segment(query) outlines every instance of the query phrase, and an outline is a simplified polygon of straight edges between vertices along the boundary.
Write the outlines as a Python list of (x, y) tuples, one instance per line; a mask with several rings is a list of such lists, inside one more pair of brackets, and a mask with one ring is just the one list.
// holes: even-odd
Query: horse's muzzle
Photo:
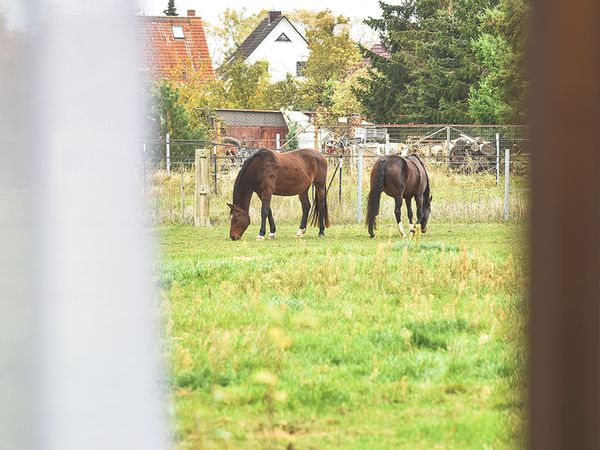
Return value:
[(232, 236), (234, 235), (230, 236), (230, 238), (232, 241), (236, 241), (240, 239), (240, 236)]

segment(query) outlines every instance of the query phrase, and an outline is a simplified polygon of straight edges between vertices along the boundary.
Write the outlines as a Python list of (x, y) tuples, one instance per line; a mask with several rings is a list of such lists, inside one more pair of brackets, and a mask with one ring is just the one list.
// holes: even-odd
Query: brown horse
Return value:
[(266, 220), (269, 220), (270, 231), (269, 238), (275, 238), (276, 228), (270, 205), (272, 195), (289, 196), (298, 195), (302, 206), (302, 217), (299, 229), (295, 236), (300, 237), (305, 233), (310, 210), (309, 191), (311, 185), (315, 186), (316, 194), (312, 217), (312, 225), (319, 224), (319, 237), (324, 236), (324, 228), (330, 226), (326, 198), (327, 161), (321, 153), (312, 149), (302, 149), (284, 153), (278, 153), (271, 150), (261, 149), (245, 161), (235, 181), (233, 195), (233, 204), (229, 204), (231, 215), (230, 237), (233, 241), (240, 239), (250, 223), (249, 208), (252, 194), (256, 193), (262, 202), (261, 215), (261, 226), (257, 240), (264, 240), (266, 232)]
[(401, 221), (401, 213), (402, 199), (406, 200), (407, 210), (411, 233), (416, 232), (412, 225), (413, 219), (413, 213), (411, 205), (411, 200), (414, 196), (417, 207), (417, 216), (416, 227), (420, 226), (423, 233), (427, 232), (427, 224), (430, 213), (432, 196), (430, 194), (429, 178), (424, 165), (417, 155), (412, 154), (405, 157), (395, 155), (382, 157), (377, 160), (371, 171), (370, 188), (367, 211), (367, 223), (370, 236), (374, 237), (375, 218), (379, 213), (381, 195), (382, 191), (395, 199), (395, 214), (400, 234), (404, 237), (406, 236)]

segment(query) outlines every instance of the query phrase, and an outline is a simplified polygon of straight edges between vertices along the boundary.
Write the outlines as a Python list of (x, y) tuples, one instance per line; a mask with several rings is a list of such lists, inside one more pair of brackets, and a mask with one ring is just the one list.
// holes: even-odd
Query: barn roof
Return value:
[(155, 78), (178, 78), (174, 69), (186, 66), (191, 63), (195, 70), (199, 72), (203, 78), (211, 79), (215, 77), (211, 59), (209, 52), (202, 19), (195, 16), (195, 11), (190, 10), (187, 17), (169, 16), (140, 16), (143, 51), (143, 69), (149, 72)]

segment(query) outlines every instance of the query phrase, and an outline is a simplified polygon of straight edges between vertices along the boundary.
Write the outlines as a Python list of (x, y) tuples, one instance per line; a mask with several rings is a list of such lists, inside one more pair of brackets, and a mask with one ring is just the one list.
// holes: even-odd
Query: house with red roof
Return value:
[(187, 10), (187, 16), (140, 16), (140, 20), (143, 52), (142, 69), (151, 79), (161, 79), (166, 78), (180, 81), (184, 79), (186, 70), (193, 70), (199, 74), (201, 79), (214, 79), (215, 75), (209, 53), (203, 21), (196, 14), (194, 10)]

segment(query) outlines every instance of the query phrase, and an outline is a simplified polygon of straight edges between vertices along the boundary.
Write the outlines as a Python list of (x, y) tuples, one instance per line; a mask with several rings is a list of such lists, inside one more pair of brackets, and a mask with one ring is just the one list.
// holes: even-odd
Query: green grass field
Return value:
[(510, 449), (522, 447), (524, 388), (526, 285), (524, 266), (525, 226), (516, 224), (437, 223), (432, 220), (428, 234), (402, 240), (391, 222), (380, 227), (376, 240), (369, 239), (364, 226), (344, 225), (330, 227), (326, 239), (316, 239), (317, 231), (311, 228), (304, 239), (294, 239), (295, 226), (279, 226), (276, 241), (255, 242), (258, 226), (254, 223), (240, 242), (230, 242), (226, 225), (204, 229), (183, 226), (159, 228), (161, 259), (159, 268), (177, 449)]

